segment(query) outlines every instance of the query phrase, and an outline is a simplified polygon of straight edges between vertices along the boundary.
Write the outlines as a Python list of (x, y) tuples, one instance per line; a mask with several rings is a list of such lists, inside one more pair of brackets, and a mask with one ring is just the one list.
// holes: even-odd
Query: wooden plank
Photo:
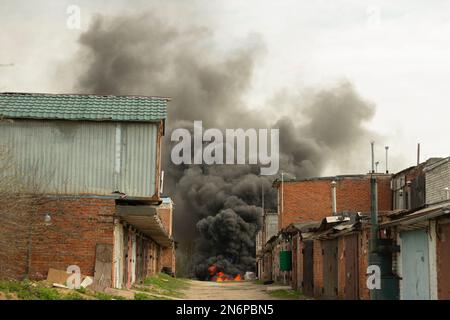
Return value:
[(93, 287), (94, 285), (95, 290), (99, 290), (104, 291), (104, 289), (112, 287), (112, 273), (113, 251), (113, 245), (109, 244), (97, 244), (96, 249), (96, 257), (94, 278), (94, 282)]
[(64, 285), (66, 285), (67, 277), (68, 279), (69, 275), (66, 271), (50, 268), (48, 272), (47, 279), (48, 281), (52, 283), (56, 283)]
[[(67, 273), (67, 271), (55, 269), (53, 268), (49, 268), (47, 279), (48, 282), (60, 284), (65, 286), (67, 279), (71, 275)], [(85, 275), (81, 275), (80, 278), (80, 282), (81, 282), (85, 280), (87, 276)]]

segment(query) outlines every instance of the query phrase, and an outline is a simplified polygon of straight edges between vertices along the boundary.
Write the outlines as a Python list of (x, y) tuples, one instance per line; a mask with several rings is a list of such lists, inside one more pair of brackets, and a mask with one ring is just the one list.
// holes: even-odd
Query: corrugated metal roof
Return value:
[(52, 94), (22, 93), (0, 93), (0, 117), (7, 118), (55, 119), (64, 120), (116, 121), (137, 121), (150, 122), (167, 119), (167, 102), (171, 99), (162, 97), (128, 96), (98, 95)]
[(134, 226), (140, 231), (150, 237), (159, 244), (164, 247), (169, 247), (173, 244), (173, 240), (170, 236), (165, 229), (161, 220), (157, 214), (155, 210), (159, 208), (155, 206), (117, 206), (117, 214), (123, 219), (129, 223)]
[(449, 214), (450, 210), (450, 201), (444, 201), (444, 202), (432, 205), (420, 210), (414, 212), (399, 219), (390, 221), (380, 224), (380, 228), (386, 228), (399, 225), (409, 225), (420, 222), (439, 217), (440, 216)]
[(321, 222), (322, 221), (309, 221), (311, 222), (297, 223), (292, 223), (282, 230), (289, 233), (293, 233), (300, 232), (300, 233), (307, 232), (312, 228), (316, 228), (320, 226)]

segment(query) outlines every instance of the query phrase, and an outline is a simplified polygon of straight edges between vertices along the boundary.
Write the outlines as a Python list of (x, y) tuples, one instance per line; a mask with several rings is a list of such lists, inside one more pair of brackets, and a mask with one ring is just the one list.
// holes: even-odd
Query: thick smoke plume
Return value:
[(209, 166), (201, 165), (175, 166), (170, 161), (170, 133), (175, 127), (191, 128), (193, 120), (202, 120), (204, 128), (280, 128), (280, 168), (299, 178), (319, 175), (329, 162), (340, 163), (348, 162), (354, 152), (370, 134), (362, 125), (374, 115), (374, 108), (360, 98), (350, 83), (342, 82), (331, 88), (310, 90), (306, 93), (286, 92), (268, 100), (267, 105), (256, 112), (246, 105), (245, 96), (250, 91), (254, 70), (263, 60), (266, 49), (262, 39), (256, 35), (250, 35), (237, 47), (224, 54), (215, 48), (211, 31), (194, 23), (188, 28), (175, 27), (160, 20), (150, 13), (116, 17), (97, 16), (87, 32), (80, 37), (82, 66), (76, 85), (77, 92), (103, 94), (116, 94), (157, 95), (171, 97), (166, 133), (164, 167), (166, 175), (165, 192), (175, 199), (174, 225), (176, 238), (183, 249), (195, 237), (195, 249), (191, 270), (198, 278), (206, 278), (208, 265), (214, 263), (231, 275), (254, 269), (254, 240), (261, 223), (261, 189), (265, 194), (265, 208), (276, 209), (276, 192), (271, 186), (274, 177), (260, 177), (258, 167), (246, 165), (225, 165)]

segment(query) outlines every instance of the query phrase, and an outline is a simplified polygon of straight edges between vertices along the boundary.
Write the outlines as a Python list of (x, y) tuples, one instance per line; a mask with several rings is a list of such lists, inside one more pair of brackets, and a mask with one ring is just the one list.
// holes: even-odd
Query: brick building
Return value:
[[(300, 223), (312, 221), (317, 221), (333, 214), (332, 209), (332, 191), (331, 182), (336, 181), (336, 208), (337, 212), (370, 212), (370, 174), (364, 175), (344, 175), (332, 177), (323, 177), (298, 180), (290, 180), (282, 182), (280, 180), (276, 180), (273, 185), (277, 189), (279, 202), (278, 206), (279, 218), (279, 229), (285, 228), (292, 223)], [(378, 207), (380, 211), (386, 211), (391, 210), (392, 204), (392, 198), (390, 184), (391, 175), (387, 174), (376, 174), (378, 185)]]
[[(367, 224), (362, 221), (369, 216), (371, 207), (370, 174), (364, 175), (349, 175), (314, 178), (301, 180), (275, 181), (273, 186), (278, 189), (279, 232), (285, 238), (279, 241), (278, 252), (284, 250), (292, 250), (292, 270), (288, 272), (288, 281), (293, 287), (307, 294), (329, 298), (344, 298), (351, 299), (368, 298), (369, 292), (365, 287), (368, 247), (368, 235)], [(392, 208), (391, 174), (375, 174), (378, 188), (378, 210), (384, 214), (390, 212)], [(351, 282), (346, 279), (350, 273), (352, 278)], [(278, 258), (272, 253), (274, 262)], [(320, 227), (311, 227), (319, 223)]]
[(45, 279), (50, 268), (65, 270), (71, 265), (79, 266), (82, 274), (92, 276), (97, 287), (127, 287), (162, 269), (165, 264), (174, 268), (171, 207), (167, 209), (160, 196), (161, 154), (161, 144), (166, 118), (168, 98), (126, 96), (70, 95), (6, 93), (0, 95), (0, 143), (10, 170), (1, 172), (2, 181), (9, 181), (14, 191), (6, 195), (14, 199), (23, 199), (20, 209), (3, 201), (0, 205), (0, 278), (18, 278)]

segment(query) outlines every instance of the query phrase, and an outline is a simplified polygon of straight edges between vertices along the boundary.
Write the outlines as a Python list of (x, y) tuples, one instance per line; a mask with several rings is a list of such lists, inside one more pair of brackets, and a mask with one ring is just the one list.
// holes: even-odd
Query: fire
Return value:
[(236, 274), (234, 277), (226, 275), (224, 272), (220, 271), (217, 272), (217, 268), (215, 265), (211, 265), (208, 269), (208, 273), (210, 274), (212, 282), (213, 281), (219, 282), (236, 281), (242, 281), (242, 278), (240, 274)]

